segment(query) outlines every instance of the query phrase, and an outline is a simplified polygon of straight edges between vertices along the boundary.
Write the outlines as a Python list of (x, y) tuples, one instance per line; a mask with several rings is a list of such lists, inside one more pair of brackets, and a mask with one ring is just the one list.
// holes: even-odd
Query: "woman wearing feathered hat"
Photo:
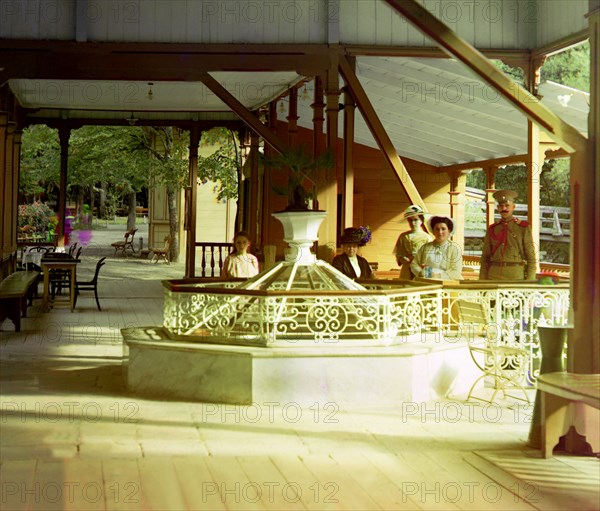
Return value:
[(350, 278), (354, 279), (359, 278), (373, 278), (373, 273), (366, 259), (358, 255), (358, 251), (359, 247), (364, 246), (368, 240), (370, 232), (363, 228), (350, 227), (345, 229), (340, 240), (343, 249), (343, 253), (335, 257), (332, 262), (332, 266), (343, 273)]
[(411, 270), (416, 276), (444, 280), (462, 280), (462, 253), (459, 245), (449, 239), (454, 232), (454, 222), (451, 218), (444, 216), (432, 216), (426, 220), (427, 229), (434, 235), (434, 240), (421, 246), (411, 264)]
[(401, 268), (400, 273), (400, 278), (408, 280), (415, 278), (410, 268), (410, 264), (420, 247), (432, 240), (425, 230), (424, 224), (425, 220), (425, 214), (422, 208), (417, 205), (411, 205), (403, 212), (403, 218), (407, 220), (410, 227), (410, 231), (406, 231), (400, 234), (394, 248), (394, 252), (398, 264)]

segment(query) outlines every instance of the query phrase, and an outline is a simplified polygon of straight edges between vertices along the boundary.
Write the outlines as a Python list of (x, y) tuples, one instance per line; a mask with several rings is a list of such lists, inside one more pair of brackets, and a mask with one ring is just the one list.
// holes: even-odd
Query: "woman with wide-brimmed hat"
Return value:
[(426, 220), (426, 225), (428, 229), (434, 236), (434, 240), (422, 246), (411, 263), (411, 270), (416, 276), (443, 280), (462, 280), (462, 252), (460, 246), (448, 238), (454, 233), (455, 227), (454, 222), (450, 217), (442, 216), (432, 216)]
[(425, 220), (425, 214), (422, 208), (417, 205), (411, 205), (403, 212), (403, 218), (407, 220), (411, 229), (400, 234), (394, 248), (394, 252), (398, 264), (401, 268), (400, 273), (400, 279), (413, 279), (414, 276), (411, 270), (410, 265), (420, 247), (433, 239), (425, 230), (424, 224)]
[(345, 229), (340, 240), (343, 249), (343, 253), (335, 257), (332, 262), (332, 266), (352, 279), (361, 278), (373, 278), (373, 273), (367, 260), (358, 255), (358, 248), (365, 245), (370, 234), (366, 233), (364, 229), (352, 227)]

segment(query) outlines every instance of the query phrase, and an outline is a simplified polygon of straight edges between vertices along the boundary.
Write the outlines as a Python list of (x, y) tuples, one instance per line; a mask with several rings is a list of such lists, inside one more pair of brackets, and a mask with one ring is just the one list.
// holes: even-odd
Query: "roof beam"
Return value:
[[(529, 155), (525, 153), (525, 154), (516, 155), (479, 161), (456, 164), (436, 168), (435, 171), (444, 172), (458, 171), (475, 170), (484, 170), (488, 165), (501, 166), (515, 164), (525, 164)], [(546, 150), (544, 161), (569, 157), (569, 153), (560, 147), (559, 149), (553, 150)]]
[(574, 34), (571, 34), (565, 37), (530, 51), (533, 58), (547, 57), (565, 50), (583, 42), (589, 38), (589, 29), (586, 28)]
[(216, 80), (208, 73), (204, 72), (201, 77), (201, 81), (234, 112), (254, 131), (275, 149), (280, 153), (284, 151), (287, 147), (277, 136), (256, 117), (254, 113), (249, 110), (230, 93)]
[(538, 99), (501, 72), (481, 53), (454, 32), (415, 0), (385, 0), (389, 5), (425, 34), (437, 43), (446, 51), (461, 61), (485, 81), (493, 87), (533, 122), (549, 133), (554, 140), (560, 145), (571, 152), (585, 149), (587, 142), (585, 137), (581, 133), (561, 119), (540, 103)]
[[(449, 54), (438, 46), (420, 47), (387, 45), (351, 44), (341, 45), (347, 55), (356, 56), (379, 56), (396, 57), (419, 58), (452, 58)], [(482, 49), (481, 53), (490, 59), (514, 59), (519, 60), (524, 59), (528, 59), (530, 54), (530, 50), (490, 49)]]
[(81, 43), (46, 41), (0, 40), (0, 83), (17, 78), (96, 80), (183, 81), (200, 81), (200, 75), (206, 71), (294, 71), (305, 76), (316, 76), (328, 67), (329, 59), (326, 49), (320, 45), (277, 46), (273, 45), (250, 45), (251, 49), (238, 45), (187, 45), (175, 44), (169, 45), (139, 44)]
[(515, 164), (525, 163), (528, 156), (527, 154), (521, 154), (510, 156), (490, 159), (472, 162), (468, 162), (459, 164), (454, 164), (441, 167), (437, 169), (440, 172), (467, 171), (465, 170), (483, 170), (490, 165), (495, 166), (501, 166)]
[(345, 56), (340, 55), (339, 62), (339, 68), (346, 83), (362, 115), (374, 138), (390, 166), (394, 171), (407, 195), (412, 203), (426, 209), (426, 205), (418, 191), (376, 113), (367, 95), (350, 65)]

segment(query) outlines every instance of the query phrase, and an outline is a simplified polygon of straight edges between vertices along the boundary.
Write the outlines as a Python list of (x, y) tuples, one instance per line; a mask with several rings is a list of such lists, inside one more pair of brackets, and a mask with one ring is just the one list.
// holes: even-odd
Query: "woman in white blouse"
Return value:
[(451, 218), (443, 216), (431, 216), (426, 222), (429, 232), (433, 234), (434, 240), (420, 247), (415, 258), (411, 261), (411, 270), (415, 276), (444, 280), (462, 280), (462, 252), (458, 244), (449, 240), (450, 236), (454, 233), (454, 223)]

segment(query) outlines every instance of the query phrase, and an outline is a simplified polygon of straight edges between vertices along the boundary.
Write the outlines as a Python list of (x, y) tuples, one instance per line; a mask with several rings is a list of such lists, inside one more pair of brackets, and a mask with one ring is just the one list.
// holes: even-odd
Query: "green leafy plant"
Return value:
[(332, 152), (326, 151), (315, 157), (309, 155), (304, 146), (296, 146), (288, 149), (272, 157), (262, 157), (262, 162), (270, 168), (272, 172), (288, 172), (287, 185), (281, 186), (273, 185), (273, 190), (278, 194), (288, 196), (288, 205), (285, 211), (299, 211), (308, 210), (308, 202), (310, 198), (314, 197), (315, 181), (317, 173), (334, 167), (335, 159)]
[(52, 229), (56, 222), (55, 219), (55, 213), (47, 204), (39, 201), (35, 201), (30, 204), (19, 205), (18, 210), (18, 223), (19, 227), (24, 229), (28, 227), (30, 229), (40, 233)]

